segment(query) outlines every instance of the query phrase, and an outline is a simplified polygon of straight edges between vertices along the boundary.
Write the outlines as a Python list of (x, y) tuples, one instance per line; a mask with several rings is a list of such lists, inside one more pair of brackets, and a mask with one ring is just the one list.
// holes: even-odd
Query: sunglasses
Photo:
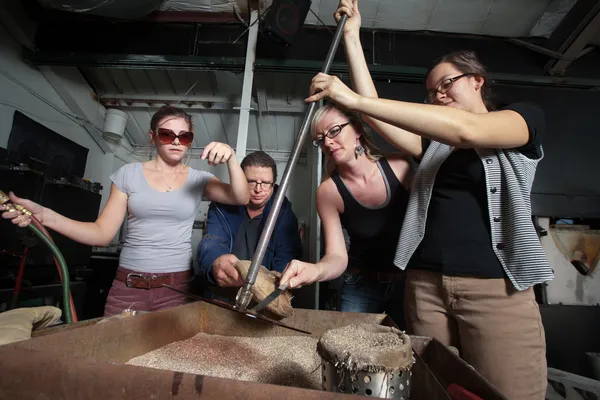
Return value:
[(157, 137), (161, 144), (165, 145), (172, 144), (177, 138), (181, 145), (189, 147), (192, 143), (194, 138), (194, 133), (189, 131), (181, 131), (178, 135), (172, 130), (164, 128), (159, 128), (154, 132), (156, 137)]

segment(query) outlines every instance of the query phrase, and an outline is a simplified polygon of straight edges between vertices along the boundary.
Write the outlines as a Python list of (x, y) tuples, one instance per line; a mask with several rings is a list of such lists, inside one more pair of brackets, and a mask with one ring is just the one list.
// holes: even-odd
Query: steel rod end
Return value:
[(239, 310), (245, 311), (249, 305), (252, 299), (253, 295), (251, 289), (252, 285), (246, 283), (238, 292), (236, 296), (236, 301), (234, 307)]

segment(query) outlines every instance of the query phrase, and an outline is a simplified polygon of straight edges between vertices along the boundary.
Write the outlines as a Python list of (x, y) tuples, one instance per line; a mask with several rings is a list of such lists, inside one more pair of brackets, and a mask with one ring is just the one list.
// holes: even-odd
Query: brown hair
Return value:
[(251, 166), (259, 167), (272, 168), (273, 180), (275, 183), (277, 179), (277, 169), (276, 164), (274, 160), (271, 156), (266, 153), (262, 151), (255, 151), (245, 156), (240, 165), (240, 166), (244, 172), (246, 167), (253, 167)]
[(188, 125), (190, 131), (193, 130), (193, 125), (191, 116), (183, 110), (183, 109), (171, 106), (163, 106), (155, 112), (151, 119), (150, 125), (150, 129), (154, 132), (157, 128), (159, 123), (164, 119), (169, 117), (174, 118), (180, 118), (186, 121)]
[[(364, 149), (366, 157), (372, 161), (378, 161), (383, 156), (381, 152), (373, 142), (369, 135), (366, 131), (360, 118), (359, 114), (355, 112), (336, 105), (329, 104), (319, 108), (315, 113), (311, 122), (311, 137), (316, 136), (318, 127), (318, 125), (327, 113), (332, 110), (337, 110), (349, 120), (356, 131), (360, 133), (359, 141)], [(335, 164), (332, 159), (327, 158), (327, 175), (331, 175), (335, 170)]]
[(485, 105), (489, 111), (495, 110), (495, 106), (492, 101), (492, 94), (490, 88), (490, 84), (485, 67), (480, 61), (476, 53), (470, 50), (460, 50), (462, 51), (453, 52), (445, 55), (436, 60), (427, 72), (426, 77), (427, 78), (433, 69), (437, 66), (443, 63), (449, 63), (453, 65), (461, 72), (465, 75), (467, 73), (482, 77), (484, 79), (484, 83), (481, 89), (481, 95)]

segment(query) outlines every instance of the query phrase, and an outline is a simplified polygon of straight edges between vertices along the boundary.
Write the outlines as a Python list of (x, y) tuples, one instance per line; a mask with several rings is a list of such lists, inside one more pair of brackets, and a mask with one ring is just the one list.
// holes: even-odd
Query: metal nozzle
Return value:
[(19, 211), (24, 214), (30, 216), (32, 216), (32, 212), (20, 205), (12, 203), (10, 203), (10, 199), (8, 195), (7, 195), (2, 191), (0, 189), (0, 204), (4, 205), (5, 204), (9, 207), (6, 211), (12, 212), (17, 211)]
[(14, 208), (26, 215), (31, 216), (32, 214), (32, 212), (17, 204), (13, 204)]

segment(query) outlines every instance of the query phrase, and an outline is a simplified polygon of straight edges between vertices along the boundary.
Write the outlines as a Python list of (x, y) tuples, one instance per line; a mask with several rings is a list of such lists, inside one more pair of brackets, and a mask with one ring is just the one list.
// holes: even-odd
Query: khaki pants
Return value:
[(539, 310), (532, 288), (521, 292), (516, 290), (508, 280), (445, 276), (439, 273), (416, 270), (408, 270), (405, 297), (405, 314), (409, 334), (431, 336), (444, 344), (457, 347), (462, 358), (474, 368), (510, 400), (544, 400), (547, 383), (547, 373), (545, 336)]

